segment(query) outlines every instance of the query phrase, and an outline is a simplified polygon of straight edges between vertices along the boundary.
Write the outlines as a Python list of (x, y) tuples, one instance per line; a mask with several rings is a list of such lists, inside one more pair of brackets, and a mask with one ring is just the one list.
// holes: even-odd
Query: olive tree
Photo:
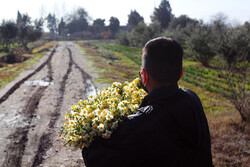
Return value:
[[(231, 101), (239, 112), (241, 116), (243, 122), (250, 122), (250, 118), (249, 99), (250, 91), (247, 85), (249, 84), (249, 75), (250, 45), (250, 25), (247, 21), (245, 24), (237, 27), (231, 28), (224, 33), (226, 34), (219, 34), (222, 36), (220, 40), (215, 42), (214, 49), (217, 53), (219, 55), (223, 58), (224, 62), (220, 62), (219, 66), (223, 68), (218, 69), (219, 76), (223, 78), (226, 82), (231, 91), (230, 98)], [(230, 36), (229, 33), (227, 33), (230, 32)]]
[(29, 42), (32, 42), (37, 40), (41, 37), (42, 33), (43, 20), (42, 19), (34, 21), (34, 25), (32, 24), (31, 19), (28, 14), (22, 14), (18, 12), (17, 23), (18, 35), (18, 39), (24, 48), (25, 50), (29, 50), (28, 45)]
[(215, 55), (215, 53), (212, 47), (213, 36), (211, 34), (211, 28), (209, 25), (203, 24), (201, 21), (201, 23), (194, 25), (193, 24), (188, 27), (188, 32), (185, 32), (187, 36), (187, 37), (186, 41), (190, 50), (196, 55), (199, 60), (205, 67), (209, 67), (209, 62)]
[(5, 45), (5, 48), (8, 49), (9, 45), (14, 41), (17, 35), (17, 27), (15, 22), (11, 21), (3, 21), (0, 27), (0, 32), (2, 40), (3, 45)]

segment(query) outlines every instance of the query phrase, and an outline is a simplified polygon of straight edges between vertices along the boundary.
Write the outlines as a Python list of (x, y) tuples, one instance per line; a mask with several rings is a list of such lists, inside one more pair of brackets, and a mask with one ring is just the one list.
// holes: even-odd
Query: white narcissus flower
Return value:
[(93, 137), (97, 135), (96, 131), (91, 131), (90, 134), (91, 137)]
[(85, 123), (83, 124), (85, 129), (88, 129), (89, 127), (89, 123)]
[(83, 140), (88, 141), (90, 137), (89, 135), (84, 135), (83, 138)]
[(81, 129), (80, 131), (80, 135), (83, 135), (87, 132), (85, 130)]
[(102, 112), (99, 116), (99, 119), (101, 122), (105, 120), (105, 116)]
[(114, 121), (116, 122), (113, 122), (112, 127), (110, 128), (115, 129), (118, 127), (118, 121)]
[(94, 131), (98, 130), (98, 125), (95, 123), (93, 123), (92, 126), (92, 130)]
[(104, 124), (101, 123), (98, 127), (98, 128), (102, 133), (105, 129)]
[(105, 122), (104, 125), (105, 128), (107, 129), (111, 128), (111, 123), (107, 122)]
[(129, 115), (135, 113), (139, 106), (139, 105), (146, 94), (143, 90), (139, 88), (139, 79), (136, 79), (130, 83), (126, 82), (122, 84), (118, 82), (114, 82), (110, 87), (96, 93), (96, 96), (91, 96), (86, 100), (80, 100), (77, 104), (79, 105), (74, 105), (70, 108), (70, 112), (65, 114), (65, 122), (61, 131), (60, 138), (65, 141), (65, 145), (77, 147), (81, 149), (85, 146), (89, 146), (89, 144), (93, 141), (95, 136), (100, 136), (104, 138), (109, 138), (112, 133), (118, 126), (119, 121), (123, 120)]
[(106, 115), (106, 120), (110, 120), (113, 119), (113, 115), (109, 114)]
[(109, 138), (112, 133), (112, 132), (107, 130), (102, 136), (104, 137), (102, 138)]

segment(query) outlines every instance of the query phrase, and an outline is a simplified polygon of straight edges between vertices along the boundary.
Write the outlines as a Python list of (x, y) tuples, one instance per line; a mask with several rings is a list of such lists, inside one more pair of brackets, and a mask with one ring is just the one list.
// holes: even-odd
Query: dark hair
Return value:
[(176, 83), (179, 79), (181, 75), (182, 67), (183, 50), (182, 48), (178, 42), (170, 38), (164, 37), (158, 37), (147, 42), (144, 47), (143, 50), (143, 60), (142, 65), (153, 78), (156, 81), (161, 84), (171, 84)]

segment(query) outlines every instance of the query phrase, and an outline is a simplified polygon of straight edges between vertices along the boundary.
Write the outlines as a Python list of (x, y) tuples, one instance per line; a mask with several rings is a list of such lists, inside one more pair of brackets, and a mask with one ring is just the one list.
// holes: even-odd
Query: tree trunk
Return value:
[(23, 42), (21, 42), (23, 47), (25, 50), (25, 51), (29, 51), (29, 49), (27, 45), (27, 42), (21, 41)]
[(203, 66), (208, 67), (209, 67), (209, 59), (205, 56), (200, 55), (200, 59)]
[(241, 114), (242, 120), (243, 122), (247, 122), (250, 123), (250, 111), (247, 107), (244, 111), (243, 110)]

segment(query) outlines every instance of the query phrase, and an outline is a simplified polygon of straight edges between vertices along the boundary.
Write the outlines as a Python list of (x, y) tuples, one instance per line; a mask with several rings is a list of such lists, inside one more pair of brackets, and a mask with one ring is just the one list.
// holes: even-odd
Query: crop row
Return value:
[[(184, 65), (183, 70), (184, 68), (184, 74), (182, 78), (182, 80), (203, 88), (211, 92), (222, 94), (230, 97), (231, 95), (231, 91), (228, 86), (227, 83), (219, 74), (215, 69), (211, 69), (195, 65), (191, 65), (185, 66), (185, 59), (184, 61)], [(127, 57), (139, 65), (141, 64), (141, 50), (137, 48), (127, 47), (128, 46), (123, 46), (112, 44), (105, 44), (101, 43), (103, 44), (95, 44), (99, 47), (102, 47), (108, 50), (115, 52), (117, 52)], [(241, 79), (237, 77), (239, 76), (234, 76), (236, 80), (237, 79)]]
[(109, 50), (120, 53), (127, 57), (137, 64), (140, 65), (141, 65), (141, 50), (137, 48), (124, 46), (112, 44), (105, 44), (101, 43), (103, 44), (97, 44), (97, 45), (106, 49)]
[[(220, 78), (220, 73), (217, 72), (217, 71), (209, 69), (204, 68), (206, 67), (192, 66), (187, 66), (189, 67), (184, 67), (184, 74), (182, 78), (185, 81), (200, 87), (204, 88), (209, 91), (212, 92), (222, 94), (228, 97), (231, 97), (232, 95), (232, 91), (229, 87), (226, 80), (222, 78)], [(234, 89), (237, 89), (237, 84), (241, 83), (242, 81), (242, 79), (241, 75), (231, 74), (233, 75), (230, 74), (232, 78), (232, 83), (234, 87)], [(245, 86), (246, 86), (246, 90), (249, 91), (250, 85), (248, 80)]]
[(214, 70), (212, 70), (196, 66), (190, 66), (188, 67), (184, 67), (184, 71), (188, 73), (193, 74), (193, 75), (201, 77), (207, 80), (211, 80), (211, 81), (220, 83), (221, 84), (226, 84), (226, 81), (224, 79), (220, 78), (220, 77), (216, 71)]
[(206, 89), (207, 90), (211, 92), (223, 94), (229, 96), (231, 91), (225, 84), (221, 84), (216, 82), (211, 81), (211, 80), (200, 77), (187, 72), (183, 75), (182, 79), (185, 81), (195, 85)]

